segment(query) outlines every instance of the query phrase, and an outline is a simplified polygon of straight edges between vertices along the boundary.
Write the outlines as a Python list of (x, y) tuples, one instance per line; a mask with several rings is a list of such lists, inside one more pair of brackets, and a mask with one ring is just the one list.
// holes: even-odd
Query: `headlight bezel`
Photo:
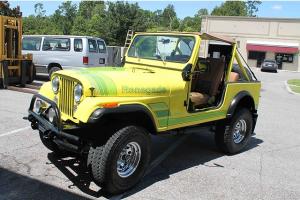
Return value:
[(57, 94), (59, 90), (60, 82), (59, 78), (60, 77), (56, 76), (51, 80), (52, 89), (55, 94)]
[(74, 96), (74, 100), (76, 103), (80, 103), (81, 100), (83, 95), (83, 88), (82, 84), (78, 83), (77, 83), (74, 88), (74, 92), (73, 90)]

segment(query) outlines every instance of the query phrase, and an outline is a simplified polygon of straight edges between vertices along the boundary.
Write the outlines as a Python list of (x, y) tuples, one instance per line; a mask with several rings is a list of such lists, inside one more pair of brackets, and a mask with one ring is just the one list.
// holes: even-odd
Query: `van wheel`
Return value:
[(107, 142), (104, 147), (99, 147), (95, 148), (93, 152), (91, 165), (92, 173), (94, 179), (96, 183), (100, 186), (106, 191), (112, 194), (119, 193), (129, 189), (135, 185), (143, 176), (148, 165), (150, 158), (150, 137), (148, 133), (143, 129), (135, 126), (128, 126), (116, 132)]
[(51, 79), (52, 74), (57, 71), (61, 70), (61, 68), (57, 67), (51, 67), (49, 71), (49, 79)]
[(238, 109), (231, 120), (226, 122), (222, 122), (217, 125), (217, 127), (215, 135), (215, 141), (218, 148), (225, 153), (230, 154), (234, 154), (240, 152), (248, 143), (251, 137), (251, 135), (253, 131), (253, 118), (251, 113), (249, 109), (243, 108), (238, 108)]

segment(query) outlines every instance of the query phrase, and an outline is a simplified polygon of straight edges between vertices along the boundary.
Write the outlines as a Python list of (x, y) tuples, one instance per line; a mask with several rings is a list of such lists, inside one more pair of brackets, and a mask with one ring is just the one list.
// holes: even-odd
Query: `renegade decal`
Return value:
[(122, 93), (127, 93), (144, 94), (150, 95), (153, 94), (165, 94), (167, 91), (168, 90), (164, 87), (154, 87), (150, 88), (142, 87), (134, 87), (126, 86), (122, 86)]

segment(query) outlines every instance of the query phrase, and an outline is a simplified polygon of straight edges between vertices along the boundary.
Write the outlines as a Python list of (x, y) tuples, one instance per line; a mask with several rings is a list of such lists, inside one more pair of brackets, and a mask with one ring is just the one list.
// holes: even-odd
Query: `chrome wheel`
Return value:
[(233, 139), (234, 143), (239, 144), (245, 137), (247, 129), (247, 125), (245, 120), (243, 119), (241, 119), (237, 121), (233, 130)]
[(125, 178), (133, 174), (137, 168), (139, 164), (141, 156), (141, 149), (139, 144), (135, 142), (130, 142), (124, 147), (119, 155), (117, 162), (117, 172), (120, 177)]

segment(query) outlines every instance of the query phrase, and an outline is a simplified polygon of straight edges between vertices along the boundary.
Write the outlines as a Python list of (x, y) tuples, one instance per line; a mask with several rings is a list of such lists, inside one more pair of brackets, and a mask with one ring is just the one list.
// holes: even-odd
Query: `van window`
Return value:
[(83, 46), (82, 39), (74, 39), (74, 51), (77, 52), (82, 52), (83, 48)]
[(41, 42), (42, 38), (36, 37), (24, 37), (22, 41), (22, 50), (38, 51), (40, 50)]
[(70, 49), (70, 39), (66, 38), (45, 38), (43, 44), (43, 51), (69, 51)]
[(97, 40), (98, 48), (98, 52), (101, 53), (106, 53), (106, 47), (104, 42), (100, 40)]
[(89, 39), (88, 40), (89, 48), (89, 52), (97, 52), (97, 45), (95, 40)]

